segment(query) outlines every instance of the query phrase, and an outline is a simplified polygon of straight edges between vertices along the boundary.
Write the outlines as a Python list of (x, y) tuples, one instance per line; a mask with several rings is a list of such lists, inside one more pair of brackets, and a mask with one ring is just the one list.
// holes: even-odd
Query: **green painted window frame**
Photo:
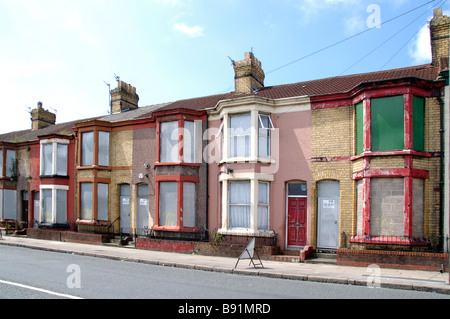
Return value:
[(363, 150), (364, 141), (363, 143), (364, 137), (364, 109), (363, 102), (356, 104), (356, 108), (355, 106), (356, 112), (356, 154), (360, 154), (363, 153), (364, 149)]
[(371, 145), (372, 151), (403, 150), (404, 146), (404, 96), (400, 95), (401, 96), (396, 96), (377, 98), (371, 99)]

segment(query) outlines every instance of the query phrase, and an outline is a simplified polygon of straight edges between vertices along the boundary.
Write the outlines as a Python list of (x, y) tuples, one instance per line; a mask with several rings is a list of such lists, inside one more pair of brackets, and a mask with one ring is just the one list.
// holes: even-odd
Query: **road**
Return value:
[(271, 299), (281, 300), (296, 299), (324, 299), (328, 298), (349, 299), (371, 299), (375, 298), (392, 299), (450, 299), (449, 295), (411, 291), (309, 282), (232, 274), (159, 266), (133, 262), (121, 261), (8, 246), (0, 246), (0, 299), (69, 299), (73, 298), (94, 299), (164, 299), (177, 300), (185, 305), (184, 300), (218, 299), (230, 301), (244, 299), (258, 300)]

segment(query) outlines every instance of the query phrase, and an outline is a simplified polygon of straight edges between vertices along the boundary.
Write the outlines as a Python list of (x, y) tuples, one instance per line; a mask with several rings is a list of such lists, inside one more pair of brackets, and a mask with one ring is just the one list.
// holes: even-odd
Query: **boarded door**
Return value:
[(340, 196), (340, 186), (339, 182), (333, 181), (318, 182), (318, 242), (317, 244), (318, 248), (333, 249), (338, 249), (339, 233), (339, 218)]
[(302, 246), (306, 245), (306, 227), (307, 199), (299, 197), (288, 197), (288, 246)]
[(121, 232), (124, 233), (131, 233), (130, 224), (130, 214), (131, 210), (130, 201), (130, 185), (126, 184), (120, 186), (120, 224)]
[(148, 233), (148, 220), (149, 208), (148, 201), (149, 203), (148, 196), (148, 186), (147, 184), (143, 184), (138, 186), (138, 196), (137, 201), (138, 201), (137, 205), (138, 209), (137, 224), (137, 234), (140, 235), (147, 235)]

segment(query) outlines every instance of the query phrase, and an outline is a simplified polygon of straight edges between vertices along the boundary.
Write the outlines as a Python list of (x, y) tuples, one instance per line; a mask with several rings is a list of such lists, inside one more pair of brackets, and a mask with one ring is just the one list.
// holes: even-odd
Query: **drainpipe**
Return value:
[[(206, 166), (206, 215), (205, 222), (206, 226), (205, 233), (205, 241), (209, 241), (208, 221), (209, 211), (209, 161), (208, 152), (206, 152), (205, 164)], [(207, 112), (206, 117), (206, 132), (208, 132), (208, 118), (209, 116)], [(202, 150), (202, 162), (203, 160), (203, 156), (205, 153), (203, 149)], [(207, 148), (208, 146), (208, 142), (206, 146)]]
[(443, 203), (444, 199), (444, 189), (445, 185), (444, 178), (444, 161), (445, 145), (444, 140), (445, 136), (444, 135), (445, 131), (444, 127), (444, 102), (441, 97), (442, 94), (439, 88), (437, 99), (440, 105), (440, 179), (439, 183), (440, 187), (440, 203), (439, 207), (440, 211), (439, 230), (439, 243), (440, 249), (443, 253), (444, 245), (444, 205)]

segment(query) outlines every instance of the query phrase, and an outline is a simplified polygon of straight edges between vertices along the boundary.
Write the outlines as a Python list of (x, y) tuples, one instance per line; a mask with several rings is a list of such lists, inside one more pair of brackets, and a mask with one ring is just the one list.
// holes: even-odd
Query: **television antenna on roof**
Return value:
[(107, 111), (108, 115), (110, 113), (111, 107), (111, 85), (105, 81), (104, 82), (108, 87), (109, 95), (108, 93), (109, 101), (109, 109)]

